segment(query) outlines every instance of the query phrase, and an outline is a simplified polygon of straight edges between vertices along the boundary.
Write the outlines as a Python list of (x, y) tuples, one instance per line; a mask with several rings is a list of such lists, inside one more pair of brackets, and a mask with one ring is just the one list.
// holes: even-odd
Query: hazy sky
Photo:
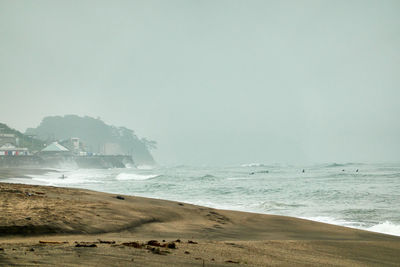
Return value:
[(101, 117), (106, 123), (132, 128), (139, 136), (157, 140), (159, 148), (153, 153), (159, 163), (230, 164), (254, 162), (281, 163), (373, 161), (400, 161), (400, 1), (379, 0), (285, 1), (184, 0), (136, 1), (30, 1), (0, 0), (0, 120), (21, 131), (38, 125), (44, 116), (74, 114)]

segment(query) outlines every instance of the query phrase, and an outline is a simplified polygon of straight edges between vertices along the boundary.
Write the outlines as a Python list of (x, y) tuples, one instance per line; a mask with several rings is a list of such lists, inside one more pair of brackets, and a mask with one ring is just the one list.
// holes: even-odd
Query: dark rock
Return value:
[(180, 243), (181, 241), (182, 240), (179, 239), (175, 240), (175, 242)]
[(116, 198), (121, 200), (125, 200), (126, 199), (122, 196), (117, 195)]
[(167, 244), (167, 247), (171, 249), (176, 249), (177, 248), (175, 243), (173, 242), (171, 242)]
[(160, 247), (161, 246), (159, 242), (156, 240), (151, 240), (147, 242), (147, 245)]
[(190, 252), (188, 251), (183, 252), (186, 254), (190, 254)]
[(199, 243), (191, 240), (188, 240), (188, 244), (197, 244)]

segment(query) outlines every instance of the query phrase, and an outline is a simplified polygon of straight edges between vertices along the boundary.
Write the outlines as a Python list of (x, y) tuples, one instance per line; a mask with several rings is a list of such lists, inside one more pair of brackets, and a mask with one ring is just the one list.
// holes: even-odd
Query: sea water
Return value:
[(7, 182), (82, 188), (111, 193), (140, 196), (178, 201), (216, 208), (299, 217), (312, 220), (400, 236), (400, 164), (362, 164), (358, 163), (338, 164), (323, 164), (308, 166), (298, 166), (274, 164), (268, 165), (252, 163), (235, 166), (214, 167), (210, 166), (178, 166), (147, 168), (110, 169), (105, 170), (93, 169), (60, 170), (43, 175), (36, 175), (29, 178), (8, 179)]

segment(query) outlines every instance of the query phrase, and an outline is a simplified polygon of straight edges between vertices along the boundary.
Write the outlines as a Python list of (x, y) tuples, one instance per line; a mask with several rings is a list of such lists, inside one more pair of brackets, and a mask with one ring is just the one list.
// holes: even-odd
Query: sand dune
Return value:
[[(86, 190), (0, 183), (0, 249), (0, 263), (6, 264), (39, 265), (50, 265), (123, 266), (130, 265), (134, 262), (136, 266), (202, 266), (204, 261), (205, 266), (221, 266), (242, 265), (251, 266), (284, 265), (290, 266), (298, 265), (379, 266), (398, 266), (400, 259), (400, 237), (380, 234), (288, 217), (220, 210), (170, 201), (128, 196), (119, 196)], [(147, 245), (148, 240), (156, 240), (160, 245), (152, 245)], [(116, 242), (104, 242), (100, 243), (99, 239)], [(167, 248), (172, 243), (177, 248)]]

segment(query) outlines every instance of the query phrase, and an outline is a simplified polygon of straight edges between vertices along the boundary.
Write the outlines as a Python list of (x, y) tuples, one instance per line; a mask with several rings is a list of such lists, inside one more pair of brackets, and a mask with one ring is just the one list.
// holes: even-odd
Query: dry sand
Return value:
[[(124, 266), (271, 266), (275, 265), (284, 266), (400, 266), (400, 238), (393, 236), (342, 227), (289, 217), (220, 210), (170, 201), (128, 196), (124, 196), (119, 200), (115, 195), (85, 190), (15, 184), (0, 183), (0, 266)], [(160, 245), (153, 241), (147, 244), (151, 240), (156, 240)]]

